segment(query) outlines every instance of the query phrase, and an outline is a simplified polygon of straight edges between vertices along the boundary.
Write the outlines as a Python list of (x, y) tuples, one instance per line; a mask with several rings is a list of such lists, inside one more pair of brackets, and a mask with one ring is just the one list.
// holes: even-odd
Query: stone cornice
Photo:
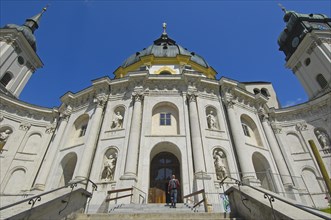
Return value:
[(262, 94), (257, 94), (255, 95), (251, 93), (240, 87), (240, 83), (230, 79), (224, 77), (220, 79), (220, 83), (222, 94), (222, 98), (225, 104), (228, 106), (232, 108), (234, 104), (235, 105), (236, 105), (251, 111), (256, 112), (261, 108), (267, 103), (267, 98), (261, 95)]
[(58, 117), (59, 113), (57, 108), (48, 108), (32, 105), (16, 99), (11, 98), (0, 93), (0, 108), (1, 114), (7, 116), (5, 117), (10, 118), (17, 121), (23, 121), (21, 120), (32, 122), (30, 123), (37, 124), (52, 123)]
[(321, 118), (321, 116), (331, 114), (331, 98), (330, 93), (328, 93), (323, 96), (319, 98), (312, 100), (308, 102), (286, 108), (280, 109), (270, 109), (270, 114), (273, 119), (277, 122), (282, 122), (295, 121), (304, 119), (308, 119)]

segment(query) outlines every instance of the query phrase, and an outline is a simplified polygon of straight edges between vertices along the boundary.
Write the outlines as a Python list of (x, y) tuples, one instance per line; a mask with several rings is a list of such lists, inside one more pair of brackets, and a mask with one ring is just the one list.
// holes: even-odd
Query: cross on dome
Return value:
[(164, 22), (163, 25), (163, 34), (167, 34), (166, 31), (167, 24)]

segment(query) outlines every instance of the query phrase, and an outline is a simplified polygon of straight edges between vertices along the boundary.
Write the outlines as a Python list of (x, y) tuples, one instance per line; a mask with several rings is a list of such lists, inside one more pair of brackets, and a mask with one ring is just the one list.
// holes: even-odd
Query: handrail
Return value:
[(42, 196), (55, 192), (68, 187), (70, 186), (70, 187), (74, 184), (80, 183), (86, 180), (87, 180), (93, 184), (93, 188), (95, 189), (97, 188), (96, 184), (89, 179), (87, 178), (83, 179), (78, 181), (72, 182), (64, 186), (48, 191), (22, 200), (2, 207), (0, 207), (0, 210), (3, 210), (20, 204), (25, 202), (29, 202), (27, 203), (30, 204), (32, 203), (32, 207), (33, 207), (36, 201), (40, 201)]
[(204, 189), (197, 191), (192, 193), (185, 196), (183, 196), (183, 199), (196, 195), (202, 193), (204, 193)]
[(138, 188), (134, 186), (131, 187), (143, 193), (144, 195), (144, 196), (140, 194), (139, 195), (139, 204), (140, 202), (140, 197), (144, 198), (143, 199), (143, 205), (146, 201), (146, 197), (147, 193)]
[(120, 192), (129, 191), (133, 189), (132, 186), (131, 188), (127, 188), (119, 189), (111, 190), (107, 191), (108, 194)]
[(107, 191), (107, 197), (111, 195), (112, 193), (116, 193), (128, 191), (131, 191), (131, 194), (124, 195), (120, 196), (117, 196), (113, 198), (106, 198), (106, 201), (110, 201), (119, 199), (131, 196), (131, 200), (133, 195), (134, 195), (133, 190), (134, 189), (135, 189), (145, 194), (144, 195), (144, 196), (140, 194), (139, 195), (139, 202), (140, 204), (140, 200), (141, 196), (143, 199), (143, 203), (145, 203), (146, 199), (146, 193), (138, 188), (134, 186), (133, 186), (129, 188), (118, 189), (112, 190)]
[(189, 197), (194, 196), (200, 194), (202, 194), (203, 199), (196, 203), (194, 203), (194, 206), (190, 209), (193, 209), (202, 203), (204, 203), (204, 208), (206, 213), (207, 211), (208, 213), (207, 202), (205, 194), (205, 190), (203, 189), (198, 191), (197, 191), (187, 195), (183, 196), (183, 200), (184, 199), (188, 200)]
[(220, 185), (224, 184), (224, 182), (226, 179), (230, 179), (235, 181), (235, 185), (236, 184), (243, 186), (247, 186), (253, 189), (262, 193), (264, 193), (264, 198), (266, 198), (268, 199), (272, 209), (273, 209), (272, 202), (274, 202), (274, 199), (277, 199), (287, 204), (295, 207), (299, 209), (307, 212), (311, 214), (315, 215), (324, 219), (330, 219), (330, 218), (310, 210), (314, 208), (305, 208), (304, 206), (287, 201), (284, 199), (275, 195), (272, 195), (262, 190), (252, 186), (244, 183), (236, 179), (231, 177), (226, 176), (220, 181)]
[(132, 201), (133, 192), (132, 194), (133, 190), (133, 187), (129, 188), (127, 188), (119, 189), (111, 190), (107, 191), (107, 195), (108, 193), (107, 197), (110, 197), (111, 194), (114, 193), (122, 192), (131, 191), (131, 194), (129, 194), (121, 196), (117, 196), (114, 198), (106, 198), (107, 203), (109, 201), (110, 201), (119, 199), (129, 197), (130, 195)]

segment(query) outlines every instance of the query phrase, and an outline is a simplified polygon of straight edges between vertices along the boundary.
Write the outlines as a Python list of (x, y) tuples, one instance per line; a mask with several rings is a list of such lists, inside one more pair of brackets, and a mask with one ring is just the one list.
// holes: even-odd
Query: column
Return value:
[(94, 154), (97, 144), (99, 131), (100, 131), (101, 122), (103, 113), (103, 110), (107, 102), (107, 97), (106, 95), (102, 95), (97, 97), (96, 98), (97, 105), (92, 119), (92, 123), (87, 126), (90, 126), (87, 141), (86, 141), (84, 150), (79, 167), (78, 173), (77, 174), (75, 178), (77, 179), (81, 179), (88, 178)]
[(189, 113), (190, 127), (191, 135), (192, 147), (194, 163), (195, 173), (196, 177), (201, 177), (199, 173), (197, 176), (197, 172), (201, 172), (202, 176), (204, 172), (206, 172), (204, 163), (204, 159), (201, 138), (199, 121), (197, 108), (196, 101), (197, 95), (193, 94), (189, 94), (188, 93), (187, 98), (189, 105)]
[[(288, 170), (290, 177), (292, 182), (294, 182), (294, 186), (292, 184), (285, 185), (284, 181), (285, 190), (287, 193), (287, 197), (298, 201), (304, 202), (301, 197), (300, 194), (299, 189), (296, 187), (295, 186), (298, 185), (299, 185), (298, 180), (295, 178), (294, 177), (292, 181), (292, 176), (290, 170)], [(276, 141), (279, 143), (279, 148), (280, 152), (282, 152), (282, 148), (284, 150), (282, 147), (281, 139), (282, 140), (281, 134), (282, 132), (282, 128), (276, 124), (272, 122), (271, 125)], [(286, 163), (286, 161), (289, 161), (288, 155), (286, 154), (282, 154), (284, 163)]]
[(271, 127), (268, 120), (268, 116), (265, 114), (260, 114), (261, 122), (262, 120), (262, 125), (269, 143), (270, 147), (272, 153), (278, 169), (284, 186), (288, 187), (293, 186), (289, 171), (288, 170), (281, 152), (279, 148), (278, 143)]
[(136, 93), (132, 95), (132, 97), (134, 102), (133, 111), (132, 122), (130, 130), (130, 135), (128, 143), (127, 154), (127, 155), (124, 174), (121, 178), (121, 179), (128, 180), (133, 180), (137, 181), (137, 169), (138, 157), (139, 147), (140, 137), (141, 127), (142, 111), (142, 107), (143, 95), (141, 94)]
[(60, 124), (53, 142), (50, 146), (48, 152), (46, 152), (46, 156), (44, 161), (42, 162), (42, 166), (40, 171), (38, 175), (34, 186), (33, 189), (40, 190), (44, 190), (47, 178), (51, 170), (51, 168), (54, 163), (55, 156), (58, 150), (60, 142), (62, 139), (65, 129), (67, 126), (70, 115), (70, 113), (68, 114), (63, 114), (60, 118)]
[(245, 139), (242, 128), (241, 123), (238, 119), (234, 109), (234, 105), (235, 103), (231, 100), (230, 100), (225, 101), (225, 102), (227, 109), (230, 124), (230, 128), (232, 133), (234, 143), (239, 162), (239, 165), (241, 169), (242, 175), (242, 180), (244, 183), (251, 184), (260, 185), (260, 181), (256, 178), (255, 170), (252, 162), (252, 158), (250, 154), (247, 154), (246, 150), (245, 150), (247, 146), (246, 146), (244, 141)]

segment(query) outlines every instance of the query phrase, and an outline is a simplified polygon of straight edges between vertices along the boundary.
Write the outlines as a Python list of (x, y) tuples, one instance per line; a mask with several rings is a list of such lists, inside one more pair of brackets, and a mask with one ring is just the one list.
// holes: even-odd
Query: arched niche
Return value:
[(41, 134), (37, 133), (32, 133), (28, 138), (23, 149), (23, 152), (28, 153), (37, 154), (40, 150), (41, 145), (42, 141), (42, 137)]
[(206, 118), (207, 125), (208, 129), (213, 130), (219, 130), (220, 128), (218, 118), (218, 114), (216, 108), (215, 108), (212, 106), (207, 106), (205, 110)]
[(253, 152), (252, 159), (253, 164), (256, 174), (257, 178), (260, 180), (262, 188), (264, 188), (268, 190), (276, 192), (275, 186), (274, 183), (274, 179), (272, 175), (273, 175), (271, 171), (270, 165), (268, 161), (261, 153), (257, 152), (255, 152), (254, 154)]
[(331, 144), (330, 137), (325, 129), (321, 128), (316, 128), (314, 129), (314, 133), (316, 137), (316, 138), (318, 141), (320, 148), (320, 149), (325, 150), (330, 148)]
[(21, 167), (17, 167), (19, 168), (14, 168), (10, 175), (5, 188), (3, 192), (10, 194), (15, 194), (19, 193), (23, 190), (25, 190), (26, 178), (26, 169)]
[(123, 106), (118, 106), (116, 107), (115, 107), (113, 112), (111, 124), (111, 129), (121, 129), (123, 128), (123, 124), (125, 116), (125, 107)]
[(105, 153), (103, 159), (103, 165), (100, 177), (102, 179), (100, 180), (109, 181), (113, 181), (114, 179), (116, 167), (118, 155), (118, 152), (116, 148), (110, 147)]
[(9, 142), (9, 140), (12, 135), (13, 131), (11, 127), (7, 126), (4, 126), (0, 128), (0, 153), (1, 153), (3, 149), (4, 149), (7, 142)]
[(215, 169), (216, 177), (217, 180), (221, 180), (229, 174), (229, 169), (228, 165), (227, 156), (225, 152), (220, 148), (218, 147), (213, 150), (213, 156)]
[(297, 134), (293, 133), (288, 133), (286, 136), (286, 146), (290, 151), (291, 155), (292, 154), (302, 153), (305, 152), (300, 140), (299, 136)]
[(59, 186), (64, 186), (68, 184), (71, 179), (72, 181), (73, 177), (77, 162), (77, 157), (76, 153), (72, 152), (64, 156), (60, 164), (60, 168), (62, 172), (62, 174), (60, 180)]

